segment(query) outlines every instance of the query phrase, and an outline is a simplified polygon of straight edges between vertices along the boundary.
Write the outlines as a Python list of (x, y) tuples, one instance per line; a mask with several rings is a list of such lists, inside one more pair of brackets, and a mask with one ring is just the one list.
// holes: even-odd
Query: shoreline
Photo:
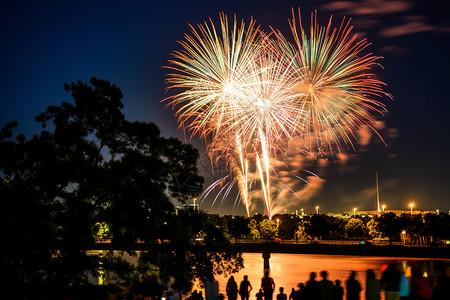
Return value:
[(388, 245), (384, 246), (366, 245), (338, 245), (316, 244), (292, 244), (260, 243), (239, 243), (235, 244), (241, 252), (260, 253), (264, 250), (273, 253), (311, 254), (332, 255), (367, 256), (394, 257), (426, 258), (435, 259), (450, 259), (450, 248), (444, 247), (435, 248), (427, 247), (423, 247)]

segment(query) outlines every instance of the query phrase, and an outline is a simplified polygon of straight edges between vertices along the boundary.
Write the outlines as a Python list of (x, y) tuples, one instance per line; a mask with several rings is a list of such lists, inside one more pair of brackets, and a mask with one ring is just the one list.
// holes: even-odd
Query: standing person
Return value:
[(361, 286), (358, 280), (355, 279), (356, 273), (356, 271), (351, 271), (351, 273), (348, 280), (346, 282), (347, 294), (346, 296), (347, 300), (359, 300), (360, 298)]
[(218, 300), (218, 296), (219, 292), (218, 283), (214, 278), (212, 275), (207, 282), (205, 284), (205, 296), (206, 300)]
[(303, 300), (307, 299), (306, 293), (306, 289), (304, 283), (299, 283), (298, 285), (299, 289), (297, 290), (296, 291), (296, 295), (295, 293), (296, 299), (294, 300)]
[(264, 293), (264, 296), (265, 300), (272, 300), (273, 298), (273, 293), (275, 288), (275, 284), (273, 279), (270, 277), (269, 276), (269, 271), (266, 270), (264, 273), (264, 276), (261, 281), (261, 287)]
[(395, 263), (390, 263), (388, 267), (383, 271), (381, 281), (381, 285), (382, 287), (385, 291), (385, 299), (388, 300), (397, 300), (398, 296), (400, 281), (400, 273), (397, 269)]
[(287, 300), (287, 296), (284, 292), (284, 288), (282, 287), (279, 288), (280, 293), (277, 295), (276, 299), (279, 300)]
[(329, 280), (327, 279), (328, 273), (325, 271), (321, 271), (320, 275), (323, 279), (317, 283), (318, 290), (320, 297), (320, 299), (325, 300), (333, 300), (333, 293), (334, 287), (333, 283)]
[(431, 292), (431, 288), (429, 280), (419, 273), (416, 267), (412, 267), (411, 270), (412, 277), (411, 278), (411, 296), (413, 300), (421, 300), (430, 299), (432, 294)]
[(234, 276), (230, 276), (226, 286), (226, 293), (229, 300), (237, 300), (238, 290), (237, 284), (234, 278)]
[(310, 275), (310, 279), (306, 282), (305, 291), (305, 298), (308, 299), (318, 299), (319, 297), (317, 282), (315, 279), (316, 278), (316, 274), (315, 272), (311, 272)]
[(410, 299), (410, 295), (411, 277), (411, 267), (407, 267), (404, 272), (401, 272), (400, 275), (399, 289), (398, 296), (401, 300), (406, 300)]
[(366, 300), (380, 300), (380, 298), (381, 286), (379, 281), (376, 277), (374, 272), (372, 269), (368, 269), (366, 272), (367, 279), (366, 284), (366, 290), (365, 292), (366, 296)]
[(341, 285), (341, 281), (336, 279), (333, 294), (333, 300), (343, 300), (344, 290), (342, 286)]
[(290, 300), (297, 300), (296, 292), (294, 288), (293, 289), (292, 287), (291, 292), (288, 298)]
[(246, 275), (244, 275), (244, 279), (243, 280), (240, 284), (239, 289), (239, 293), (241, 297), (242, 300), (249, 300), (249, 296), (250, 292), (252, 289), (252, 287), (249, 281), (248, 280), (248, 276)]

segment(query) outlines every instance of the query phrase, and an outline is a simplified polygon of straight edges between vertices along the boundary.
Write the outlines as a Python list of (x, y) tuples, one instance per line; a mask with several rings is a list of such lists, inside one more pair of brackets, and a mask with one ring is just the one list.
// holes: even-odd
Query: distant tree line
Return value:
[(267, 216), (257, 214), (249, 218), (240, 216), (224, 216), (222, 222), (226, 222), (227, 233), (230, 239), (237, 241), (241, 238), (260, 240), (271, 240), (275, 239), (305, 241), (317, 239), (340, 240), (362, 240), (385, 241), (389, 242), (398, 241), (407, 237), (410, 244), (434, 244), (440, 240), (450, 240), (450, 215), (443, 213), (438, 215), (430, 213), (424, 215), (416, 214), (404, 214), (400, 216), (387, 212), (373, 217), (356, 215), (355, 217), (345, 218), (330, 216), (322, 214), (299, 216), (292, 214), (280, 214), (273, 216), (271, 221)]
[[(105, 80), (92, 78), (89, 84), (78, 82), (65, 85), (65, 90), (71, 94), (73, 101), (50, 107), (35, 118), (43, 130), (29, 138), (14, 132), (18, 122), (7, 123), (0, 131), (0, 226), (2, 242), (0, 268), (2, 293), (19, 297), (49, 295), (56, 299), (66, 298), (69, 292), (89, 285), (89, 278), (111, 274), (116, 282), (131, 289), (136, 293), (152, 296), (169, 287), (177, 291), (188, 292), (195, 278), (203, 282), (216, 274), (235, 272), (242, 267), (242, 254), (235, 251), (219, 225), (206, 214), (189, 210), (176, 211), (173, 202), (186, 202), (202, 190), (203, 178), (198, 175), (197, 162), (199, 155), (197, 149), (174, 138), (163, 138), (156, 124), (127, 120), (123, 113), (122, 93), (118, 87)], [(103, 255), (91, 255), (88, 251), (99, 248), (98, 242), (106, 238), (111, 242), (103, 245)], [(125, 252), (138, 258), (138, 265), (132, 265), (120, 255)], [(194, 241), (201, 232), (205, 246), (196, 248)], [(180, 186), (180, 181), (189, 183)]]

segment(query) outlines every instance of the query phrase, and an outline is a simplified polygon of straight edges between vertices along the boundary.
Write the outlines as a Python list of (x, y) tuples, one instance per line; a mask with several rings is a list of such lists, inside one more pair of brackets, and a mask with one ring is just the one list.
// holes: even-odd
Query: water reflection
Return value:
[[(301, 282), (306, 282), (309, 278), (310, 272), (317, 272), (318, 276), (320, 271), (327, 270), (329, 275), (328, 279), (334, 282), (337, 279), (341, 280), (344, 286), (352, 270), (357, 272), (356, 279), (360, 282), (363, 289), (361, 293), (361, 300), (365, 299), (364, 295), (365, 283), (366, 279), (365, 272), (368, 269), (373, 269), (378, 279), (381, 277), (381, 268), (385, 265), (392, 262), (397, 262), (400, 268), (405, 269), (409, 266), (413, 265), (419, 267), (419, 269), (431, 276), (436, 275), (441, 270), (443, 266), (450, 266), (450, 260), (439, 259), (439, 260), (411, 258), (372, 257), (358, 256), (326, 255), (288, 254), (282, 254), (272, 253), (270, 261), (271, 271), (271, 277), (273, 277), (276, 285), (276, 290), (275, 297), (279, 287), (284, 287), (286, 293), (289, 295), (292, 287), (296, 287)], [(245, 268), (238, 273), (233, 274), (238, 284), (242, 281), (244, 275), (248, 275), (253, 288), (250, 294), (250, 299), (255, 299), (255, 295), (260, 287), (263, 274), (263, 259), (261, 253), (244, 253), (244, 262)], [(219, 282), (219, 293), (223, 293), (226, 297), (226, 285), (228, 278), (221, 276), (215, 277)]]

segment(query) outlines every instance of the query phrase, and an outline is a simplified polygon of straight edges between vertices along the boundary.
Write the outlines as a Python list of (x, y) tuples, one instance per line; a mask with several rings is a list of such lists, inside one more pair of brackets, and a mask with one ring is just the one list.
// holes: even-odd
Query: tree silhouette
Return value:
[[(100, 224), (108, 224), (111, 241), (109, 250), (118, 249), (134, 254), (137, 240), (146, 242), (146, 251), (157, 255), (143, 255), (140, 270), (144, 274), (153, 266), (171, 261), (180, 263), (170, 271), (159, 272), (163, 281), (173, 275), (179, 286), (189, 287), (192, 281), (189, 249), (195, 230), (181, 221), (175, 213), (172, 201), (184, 201), (197, 195), (202, 188), (203, 180), (197, 173), (198, 150), (173, 138), (163, 138), (156, 124), (126, 120), (122, 110), (122, 93), (118, 87), (105, 80), (92, 78), (89, 84), (78, 82), (65, 85), (65, 90), (71, 93), (74, 102), (64, 102), (58, 106), (50, 106), (35, 119), (41, 124), (42, 131), (28, 139), (23, 135), (12, 135), (17, 122), (7, 123), (0, 131), (0, 197), (3, 206), (0, 223), (3, 241), (9, 246), (3, 251), (1, 266), (2, 279), (18, 291), (26, 282), (32, 284), (51, 283), (58, 287), (74, 286), (86, 283), (89, 274), (97, 275), (99, 259), (103, 260), (104, 266), (113, 267), (112, 255), (100, 257), (87, 255), (87, 251), (96, 248), (96, 238)], [(227, 269), (236, 257), (224, 251), (228, 256), (222, 257), (222, 266)], [(215, 244), (224, 242), (213, 239)]]

